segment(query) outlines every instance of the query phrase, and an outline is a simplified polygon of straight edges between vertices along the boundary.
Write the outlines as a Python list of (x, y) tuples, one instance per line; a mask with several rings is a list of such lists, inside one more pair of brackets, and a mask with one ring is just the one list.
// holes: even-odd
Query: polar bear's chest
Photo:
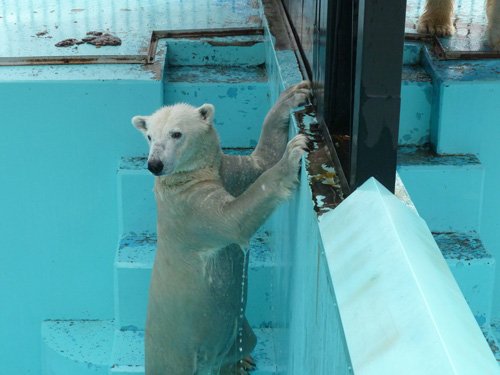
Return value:
[(191, 301), (195, 304), (203, 304), (207, 308), (212, 305), (216, 308), (238, 309), (246, 290), (244, 283), (246, 272), (245, 254), (238, 245), (230, 245), (224, 248), (207, 252), (190, 251), (185, 254), (176, 254), (174, 250), (168, 249), (168, 242), (164, 244), (159, 241), (158, 251), (153, 270), (152, 285), (158, 293), (163, 295), (165, 299), (185, 300)]

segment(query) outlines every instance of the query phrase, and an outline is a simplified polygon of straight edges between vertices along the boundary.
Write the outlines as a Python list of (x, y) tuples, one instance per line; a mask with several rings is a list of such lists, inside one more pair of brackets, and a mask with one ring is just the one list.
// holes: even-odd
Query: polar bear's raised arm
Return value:
[(294, 108), (306, 102), (307, 98), (311, 95), (311, 85), (309, 81), (304, 81), (289, 88), (282, 93), (274, 105), (267, 114), (263, 123), (262, 129), (258, 144), (253, 153), (249, 156), (223, 155), (220, 173), (224, 186), (232, 195), (238, 196), (250, 186), (263, 172), (277, 163), (284, 153), (288, 140), (290, 116), (290, 111)]
[[(290, 195), (298, 181), (297, 175), (300, 159), (307, 147), (307, 138), (303, 135), (298, 135), (291, 140), (286, 147), (285, 152), (280, 161), (271, 168), (260, 175), (242, 194), (235, 198), (222, 189), (198, 197), (198, 214), (194, 226), (205, 233), (205, 242), (208, 247), (225, 246), (230, 243), (236, 243), (243, 246), (247, 244), (250, 238), (281, 201), (285, 199)], [(215, 204), (217, 208), (215, 215), (213, 208)]]

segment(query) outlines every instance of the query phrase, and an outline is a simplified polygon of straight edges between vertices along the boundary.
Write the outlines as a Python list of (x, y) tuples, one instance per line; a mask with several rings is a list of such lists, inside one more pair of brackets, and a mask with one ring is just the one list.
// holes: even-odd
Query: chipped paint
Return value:
[(133, 267), (143, 267), (148, 268), (152, 267), (156, 250), (156, 235), (152, 233), (146, 232), (138, 233), (130, 232), (125, 235), (120, 242), (116, 260), (115, 262), (117, 266), (130, 268)]
[(426, 49), (424, 54), (426, 63), (429, 65), (429, 69), (436, 78), (443, 82), (451, 81), (466, 82), (475, 81), (473, 82), (483, 81), (498, 82), (498, 78), (500, 74), (500, 59), (471, 61), (443, 61), (434, 59), (431, 53)]
[(455, 233), (434, 233), (433, 236), (446, 259), (451, 262), (478, 262), (478, 261), (493, 265), (494, 263), (494, 258), (486, 249), (476, 233)]
[[(342, 190), (340, 179), (334, 165), (328, 149), (320, 132), (319, 126), (313, 112), (311, 112), (311, 108), (306, 108), (296, 111), (294, 117), (297, 122), (299, 130), (308, 136), (310, 143), (310, 150), (306, 158), (307, 162), (308, 178), (312, 191), (315, 204), (315, 210), (319, 215), (334, 208), (344, 199), (344, 194)], [(318, 195), (322, 199), (317, 199)]]
[(491, 324), (491, 330), (486, 331), (486, 336), (492, 350), (496, 357), (497, 361), (500, 366), (500, 320), (492, 323)]
[[(72, 320), (50, 320), (42, 322), (42, 339), (47, 348), (55, 355), (61, 356), (64, 360), (66, 373), (81, 374), (83, 370), (94, 372), (107, 371), (109, 365), (108, 363), (113, 343), (113, 333), (114, 325), (113, 321), (87, 320), (74, 321)], [(49, 374), (49, 369), (44, 367), (42, 372)]]
[(324, 204), (324, 201), (326, 197), (318, 194), (319, 195), (314, 196), (315, 202), (316, 207), (318, 207), (318, 209), (322, 209)]
[[(228, 83), (251, 82), (265, 82), (267, 77), (265, 71), (262, 66), (246, 67), (222, 66), (218, 65), (192, 66), (168, 66), (167, 82), (187, 82), (195, 84), (223, 82)], [(226, 91), (226, 95), (232, 98), (236, 97), (235, 87), (229, 87)]]
[(463, 166), (470, 166), (472, 167), (481, 165), (479, 158), (475, 154), (455, 155), (439, 155), (433, 152), (426, 146), (419, 147), (413, 146), (403, 146), (398, 149), (398, 166), (429, 166), (433, 165), (450, 166), (454, 166), (458, 167)]
[(410, 66), (408, 65), (403, 65), (403, 69), (402, 74), (403, 85), (409, 83), (407, 83), (408, 81), (415, 82), (430, 82), (432, 81), (431, 77), (424, 69), (417, 65)]

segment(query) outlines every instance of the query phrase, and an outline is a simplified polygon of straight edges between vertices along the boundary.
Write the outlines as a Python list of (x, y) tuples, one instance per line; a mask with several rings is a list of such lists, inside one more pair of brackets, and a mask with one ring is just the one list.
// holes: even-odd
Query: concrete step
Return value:
[(483, 245), (477, 233), (473, 232), (467, 233), (432, 233), (443, 255), (479, 325), (483, 327), (490, 324), (490, 319), (492, 311), (492, 300), (494, 287), (495, 271), (495, 260), (491, 253), (489, 253)]
[[(112, 375), (144, 374), (144, 331), (137, 331), (117, 330), (115, 333), (111, 365), (109, 374)], [(256, 370), (251, 374), (256, 375), (267, 375), (276, 374), (276, 362), (274, 356), (274, 346), (273, 329), (269, 328), (263, 328), (254, 330), (258, 339), (256, 348), (253, 353), (253, 357), (257, 365)]]
[(443, 156), (437, 155), (424, 148), (408, 147), (400, 147), (398, 154), (398, 172), (419, 213), (426, 221), (432, 232), (466, 232), (478, 230), (484, 173), (484, 169), (479, 159), (474, 155), (453, 155)]
[[(43, 362), (42, 375), (107, 375), (144, 374), (144, 351), (143, 346), (144, 332), (139, 330), (114, 330), (115, 324), (113, 320), (95, 321), (82, 320), (60, 321), (54, 320), (42, 322)], [(255, 329), (258, 340), (253, 356), (257, 364), (257, 370), (251, 374), (258, 375), (270, 375), (276, 373), (276, 368), (274, 354), (274, 330), (269, 328)]]
[(500, 321), (497, 321), (490, 324), (482, 326), (481, 328), (486, 339), (499, 365), (500, 365)]
[(43, 322), (41, 331), (42, 341), (42, 375), (108, 375), (110, 357), (113, 344), (114, 322), (107, 320), (52, 320)]
[[(153, 192), (154, 181), (154, 177), (146, 168), (147, 156), (121, 158), (117, 173), (118, 182), (117, 186), (118, 190), (118, 219), (120, 226), (120, 233), (127, 233), (132, 231), (141, 232), (156, 232), (156, 205)], [(145, 143), (145, 151), (148, 149)]]
[[(438, 154), (478, 154), (481, 150), (481, 139), (482, 129), (497, 121), (497, 99), (500, 95), (500, 81), (498, 77), (498, 60), (437, 60), (430, 51), (430, 47), (418, 42), (406, 42), (404, 47), (401, 100), (400, 133), (399, 145), (419, 145), (429, 142)], [(466, 97), (466, 105), (463, 104)]]
[(436, 152), (440, 154), (449, 154), (466, 153), (477, 154), (481, 151), (482, 131), (490, 124), (498, 123), (498, 100), (500, 96), (499, 63), (496, 59), (470, 60), (438, 60), (434, 58), (428, 47), (424, 47), (422, 54), (421, 64), (431, 76), (433, 85), (434, 99), (431, 120), (431, 142)]
[(138, 233), (130, 232), (122, 237), (116, 254), (114, 275), (115, 307), (115, 317), (118, 328), (139, 329), (144, 329), (149, 288), (150, 278), (156, 250), (156, 235), (149, 232)]
[(431, 76), (425, 72), (421, 66), (417, 65), (404, 65), (402, 75), (401, 98), (400, 121), (399, 138), (398, 145), (424, 145), (430, 143), (430, 125), (433, 97), (433, 90)]
[(247, 66), (245, 67), (263, 65), (266, 61), (266, 53), (265, 49), (264, 36), (260, 35), (241, 35), (243, 36), (220, 37), (193, 39), (167, 39), (167, 63), (169, 67), (180, 66)]
[[(115, 264), (115, 312), (117, 328), (122, 329), (144, 329), (151, 272), (155, 256), (156, 242), (156, 236), (149, 232), (135, 233), (131, 232), (123, 236), (116, 255)], [(248, 298), (246, 316), (253, 327), (271, 326), (271, 308), (270, 293), (274, 268), (273, 255), (268, 246), (268, 233), (262, 228), (255, 234), (250, 243), (249, 283), (248, 288)]]

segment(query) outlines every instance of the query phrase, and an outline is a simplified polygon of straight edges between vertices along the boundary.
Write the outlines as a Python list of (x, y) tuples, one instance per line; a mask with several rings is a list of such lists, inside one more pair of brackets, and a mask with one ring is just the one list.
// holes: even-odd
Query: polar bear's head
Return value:
[(199, 169), (213, 164), (217, 161), (218, 153), (220, 149), (218, 137), (213, 127), (214, 107), (210, 104), (204, 104), (197, 108), (184, 103), (164, 107), (149, 116), (136, 116), (132, 118), (132, 123), (146, 138), (150, 147), (148, 159), (148, 168), (155, 176), (167, 176), (177, 172), (184, 172)]

